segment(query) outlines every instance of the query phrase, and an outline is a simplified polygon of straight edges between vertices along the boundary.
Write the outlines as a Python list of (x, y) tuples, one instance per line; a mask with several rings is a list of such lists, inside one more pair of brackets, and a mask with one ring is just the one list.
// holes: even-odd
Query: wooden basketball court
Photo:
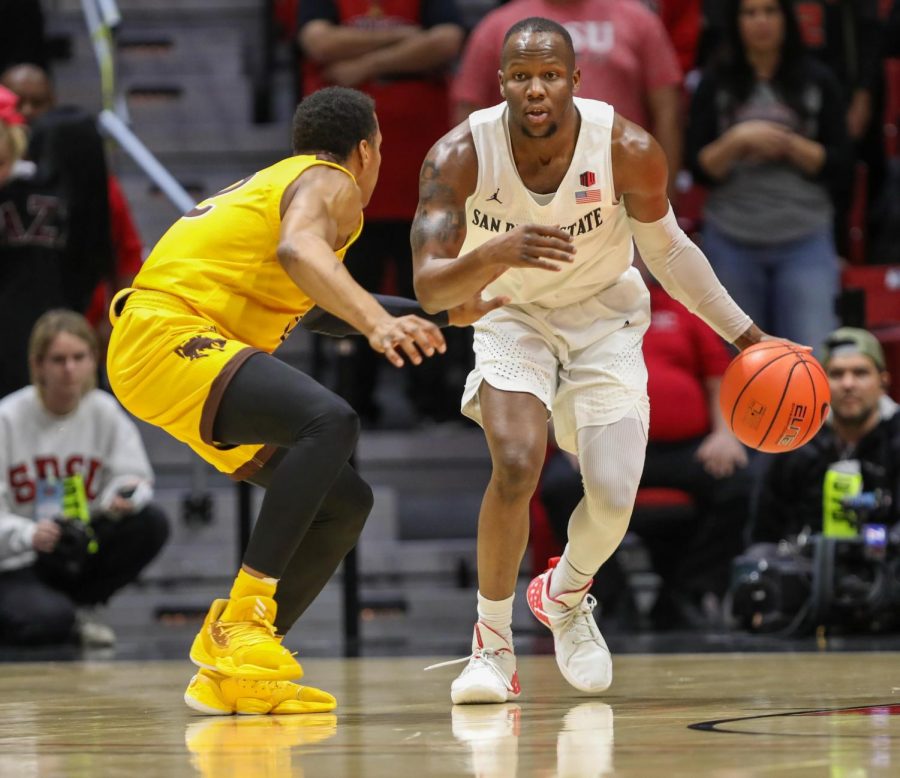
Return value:
[(550, 656), (520, 657), (523, 696), (515, 704), (452, 707), (447, 692), (456, 667), (424, 672), (428, 658), (315, 660), (304, 661), (308, 681), (334, 693), (341, 703), (333, 715), (258, 717), (203, 717), (185, 707), (180, 698), (192, 671), (187, 661), (5, 664), (0, 669), (0, 775), (13, 777), (200, 776), (207, 778), (326, 778), (443, 776), (585, 778), (604, 775), (655, 776), (822, 776), (852, 778), (900, 775), (900, 655), (894, 653), (748, 654), (624, 656), (616, 659), (614, 687), (603, 698), (590, 699), (568, 688)]

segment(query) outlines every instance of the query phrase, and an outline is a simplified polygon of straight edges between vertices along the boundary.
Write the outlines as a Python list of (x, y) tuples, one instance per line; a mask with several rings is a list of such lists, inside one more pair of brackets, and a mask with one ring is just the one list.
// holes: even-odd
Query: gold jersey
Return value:
[[(178, 297), (199, 314), (212, 322), (223, 336), (236, 339), (267, 352), (273, 351), (314, 303), (291, 279), (279, 263), (276, 253), (280, 238), (281, 218), (280, 209), (283, 192), (302, 172), (315, 165), (334, 167), (352, 176), (345, 168), (309, 155), (299, 155), (285, 159), (226, 188), (202, 202), (176, 222), (160, 239), (135, 279), (132, 289), (163, 292)], [(341, 260), (362, 229), (362, 217), (359, 225), (347, 243), (335, 253)]]

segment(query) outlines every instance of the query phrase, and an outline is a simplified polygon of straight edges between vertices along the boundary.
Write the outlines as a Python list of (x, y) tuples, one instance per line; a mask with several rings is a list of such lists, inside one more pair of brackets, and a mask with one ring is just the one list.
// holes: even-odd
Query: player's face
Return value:
[(857, 354), (833, 356), (828, 362), (826, 370), (832, 395), (831, 406), (833, 415), (836, 420), (850, 424), (860, 424), (869, 418), (876, 410), (884, 390), (885, 376), (868, 357)]
[(748, 52), (755, 53), (767, 53), (780, 50), (784, 37), (784, 17), (780, 6), (777, 0), (742, 0), (739, 12), (739, 29), (744, 45)]
[(553, 33), (524, 32), (511, 38), (504, 47), (502, 65), (499, 75), (501, 92), (509, 107), (509, 122), (526, 136), (534, 138), (546, 138), (556, 133), (562, 120), (574, 110), (573, 95), (579, 85), (580, 73), (574, 65), (573, 56), (560, 36)]
[(51, 407), (67, 407), (75, 405), (90, 384), (97, 366), (89, 344), (77, 336), (67, 332), (60, 332), (53, 339), (43, 358), (35, 366), (36, 379), (42, 387), (47, 404)]
[(376, 119), (376, 132), (374, 138), (366, 143), (365, 153), (361, 152), (362, 160), (362, 168), (357, 180), (361, 192), (363, 207), (368, 204), (376, 185), (382, 160), (381, 153), (382, 135)]

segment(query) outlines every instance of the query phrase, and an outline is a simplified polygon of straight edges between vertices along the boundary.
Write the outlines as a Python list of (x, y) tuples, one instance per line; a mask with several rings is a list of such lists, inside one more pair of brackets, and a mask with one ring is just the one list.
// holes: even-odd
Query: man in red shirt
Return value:
[(680, 167), (682, 142), (681, 101), (682, 70), (665, 28), (657, 16), (635, 0), (513, 0), (487, 14), (470, 35), (452, 91), (456, 121), (464, 121), (471, 112), (500, 102), (497, 72), (504, 35), (512, 24), (527, 17), (544, 17), (563, 24), (572, 37), (578, 65), (582, 74), (578, 97), (601, 100), (614, 106), (616, 112), (651, 132), (666, 153), (669, 165), (670, 199), (674, 196), (674, 184)]

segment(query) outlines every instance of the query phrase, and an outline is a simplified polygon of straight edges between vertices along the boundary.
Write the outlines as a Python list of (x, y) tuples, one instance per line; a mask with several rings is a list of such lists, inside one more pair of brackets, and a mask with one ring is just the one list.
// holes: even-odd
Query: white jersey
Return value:
[(556, 273), (539, 269), (511, 268), (487, 287), (484, 296), (506, 295), (515, 304), (537, 304), (551, 309), (586, 300), (615, 285), (616, 308), (627, 310), (631, 300), (637, 308), (648, 293), (638, 272), (632, 267), (633, 251), (632, 235), (624, 205), (616, 199), (611, 160), (611, 139), (614, 117), (613, 107), (600, 101), (575, 98), (575, 104), (581, 118), (581, 124), (571, 164), (551, 201), (541, 206), (522, 182), (513, 159), (507, 123), (506, 103), (472, 113), (469, 121), (478, 160), (478, 177), (476, 189), (466, 202), (467, 236), (459, 254), (468, 252), (503, 232), (521, 224), (559, 225), (573, 236), (577, 252), (572, 264), (560, 264), (561, 271)]
[(34, 386), (27, 386), (0, 400), (0, 571), (20, 568), (32, 563), (34, 559), (31, 543), (34, 530), (36, 489), (39, 479), (58, 479), (78, 473), (82, 474), (92, 511), (103, 508), (112, 497), (112, 492), (126, 479), (152, 483), (153, 473), (137, 427), (110, 394), (94, 389), (83, 397), (77, 409), (66, 416), (56, 416), (45, 410)]

